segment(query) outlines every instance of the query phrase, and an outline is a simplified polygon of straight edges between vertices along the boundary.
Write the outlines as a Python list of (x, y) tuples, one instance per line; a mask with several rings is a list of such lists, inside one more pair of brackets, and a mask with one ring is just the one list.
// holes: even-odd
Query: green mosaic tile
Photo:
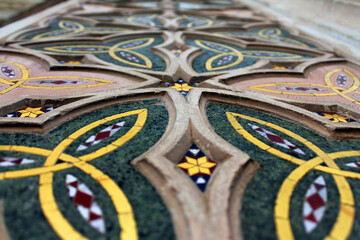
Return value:
[[(351, 140), (329, 140), (310, 130), (292, 122), (281, 118), (242, 107), (211, 102), (207, 105), (206, 110), (209, 121), (216, 133), (233, 145), (245, 152), (258, 163), (261, 167), (252, 178), (245, 191), (242, 201), (241, 220), (244, 239), (277, 239), (276, 225), (274, 216), (276, 203), (280, 189), (288, 175), (299, 166), (259, 148), (234, 129), (225, 113), (230, 112), (244, 115), (279, 126), (290, 131), (314, 144), (326, 154), (335, 154), (343, 151), (347, 152), (359, 149), (359, 141)], [(329, 234), (338, 218), (340, 206), (339, 190), (332, 175), (321, 170), (312, 169), (301, 178), (297, 183), (290, 199), (290, 205), (289, 220), (295, 239), (323, 239)], [(271, 125), (264, 125), (242, 117), (236, 116), (236, 121), (251, 135), (274, 149), (293, 157), (304, 161), (304, 163), (312, 161), (317, 157), (316, 153), (305, 145), (279, 130), (275, 130)], [(325, 208), (323, 217), (319, 219), (316, 228), (309, 232), (304, 220), (307, 215), (303, 212), (305, 201), (314, 205), (318, 204)], [(324, 177), (326, 184), (327, 199), (325, 205), (318, 199), (314, 202), (309, 196), (305, 197), (310, 186), (320, 176)], [(339, 169), (353, 173), (359, 173), (360, 169), (353, 164), (349, 167), (344, 164), (360, 162), (360, 156), (346, 157), (345, 153), (340, 153), (338, 158), (334, 161)], [(346, 181), (350, 184), (356, 205), (360, 200), (360, 187), (359, 180), (347, 177)], [(360, 228), (358, 209), (357, 207), (354, 222), (349, 239), (357, 239)], [(252, 128), (248, 124), (255, 124), (266, 131), (272, 131), (267, 140), (260, 128)], [(303, 151), (303, 155), (288, 143), (284, 139)], [(325, 162), (319, 165), (326, 168)], [(288, 150), (284, 145), (291, 146)], [(259, 134), (256, 130), (260, 131), (263, 135)], [(276, 144), (280, 141), (282, 145)]]
[[(85, 114), (63, 124), (44, 136), (24, 134), (0, 134), (0, 144), (7, 145), (36, 147), (43, 149), (54, 149), (60, 142), (79, 129), (101, 119), (118, 114), (141, 109), (147, 109), (148, 113), (145, 123), (139, 132), (127, 142), (114, 150), (89, 162), (93, 166), (100, 170), (116, 183), (124, 193), (129, 201), (134, 213), (139, 239), (175, 239), (170, 216), (164, 204), (154, 188), (145, 177), (140, 174), (129, 162), (146, 151), (158, 141), (165, 131), (169, 120), (168, 114), (161, 100), (148, 100), (144, 101), (120, 105), (99, 110)], [(79, 169), (74, 167), (65, 170), (54, 172), (53, 185), (55, 199), (60, 211), (69, 223), (80, 233), (90, 239), (117, 239), (121, 233), (115, 208), (111, 198), (97, 181)], [(0, 182), (0, 196), (5, 202), (5, 220), (12, 239), (58, 239), (57, 235), (49, 224), (43, 213), (39, 199), (39, 176), (4, 180)], [(75, 157), (79, 157), (97, 151), (127, 133), (134, 125), (137, 118), (133, 115), (105, 123), (87, 132), (66, 149), (65, 153)], [(68, 174), (75, 176), (90, 189), (102, 211), (106, 232), (103, 234), (90, 225), (77, 210), (77, 207), (68, 195), (65, 179)], [(125, 121), (125, 125), (113, 135), (104, 139), (100, 143), (90, 146), (86, 151), (76, 152), (77, 147), (88, 138), (105, 128), (111, 126), (119, 120)], [(46, 157), (25, 153), (5, 151), (0, 151), (1, 157), (20, 157), (34, 159), (35, 163), (6, 167), (0, 167), (1, 172), (35, 168), (43, 165)], [(61, 159), (55, 164), (64, 164)]]

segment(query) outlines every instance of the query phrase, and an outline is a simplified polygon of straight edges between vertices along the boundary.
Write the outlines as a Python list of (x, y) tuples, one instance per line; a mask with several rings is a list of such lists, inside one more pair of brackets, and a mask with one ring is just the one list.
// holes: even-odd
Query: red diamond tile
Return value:
[(92, 207), (91, 206), (91, 205), (93, 198), (94, 197), (86, 193), (82, 192), (78, 190), (73, 200), (74, 203), (85, 207), (88, 208)]
[(323, 199), (321, 198), (319, 194), (315, 194), (307, 198), (307, 200), (310, 205), (313, 209), (314, 210), (315, 210), (325, 205), (325, 203)]
[(109, 137), (111, 132), (109, 131), (105, 131), (107, 132), (98, 132), (100, 133), (96, 134), (95, 139), (95, 141), (104, 139)]

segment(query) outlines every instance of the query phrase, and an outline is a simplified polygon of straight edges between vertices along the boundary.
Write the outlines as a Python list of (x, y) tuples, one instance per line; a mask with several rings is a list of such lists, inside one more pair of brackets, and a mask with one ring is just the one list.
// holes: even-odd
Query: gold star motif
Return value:
[(278, 70), (289, 70), (285, 67), (281, 66), (274, 66), (273, 69)]
[(172, 49), (171, 52), (172, 52), (176, 55), (180, 55), (182, 52), (182, 50), (180, 49)]
[(331, 121), (336, 123), (339, 122), (345, 122), (345, 123), (349, 122), (349, 119), (346, 117), (341, 116), (337, 114), (335, 114), (323, 113), (325, 118), (330, 120)]
[(27, 107), (27, 108), (23, 110), (20, 110), (17, 112), (21, 113), (20, 117), (28, 117), (35, 118), (42, 114), (46, 113), (42, 111), (41, 110), (42, 107), (36, 108)]
[(210, 175), (211, 175), (211, 173), (210, 168), (214, 167), (216, 164), (217, 163), (212, 163), (207, 161), (207, 157), (206, 156), (195, 159), (190, 157), (186, 157), (187, 162), (181, 163), (177, 165), (179, 167), (188, 170), (188, 174), (191, 176), (192, 176), (199, 173)]
[(190, 91), (193, 87), (194, 86), (190, 86), (186, 83), (183, 84), (175, 83), (175, 85), (170, 87), (171, 88), (173, 88), (177, 90), (178, 91)]

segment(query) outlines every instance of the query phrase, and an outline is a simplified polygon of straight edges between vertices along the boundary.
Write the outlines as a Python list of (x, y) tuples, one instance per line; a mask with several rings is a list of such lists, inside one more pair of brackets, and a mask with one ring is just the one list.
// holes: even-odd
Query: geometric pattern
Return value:
[(184, 96), (187, 96), (190, 90), (198, 85), (197, 83), (188, 83), (182, 79), (180, 79), (175, 82), (176, 83), (166, 83), (166, 84), (169, 88), (173, 88), (177, 90), (179, 92)]
[(116, 17), (113, 19), (128, 23), (133, 24), (137, 24), (149, 26), (155, 27), (153, 26), (162, 26), (162, 23), (156, 20), (156, 19), (158, 16), (158, 14), (138, 14), (128, 17)]
[(322, 219), (324, 215), (326, 210), (327, 200), (327, 192), (326, 183), (323, 176), (319, 176), (311, 185), (307, 191), (305, 197), (303, 208), (303, 214), (305, 230), (307, 233), (311, 233), (318, 225)]
[(332, 122), (339, 123), (337, 122), (342, 122), (346, 123), (351, 122), (356, 122), (355, 120), (342, 116), (339, 115), (335, 113), (315, 112), (319, 115), (322, 116), (327, 119), (331, 121)]
[(17, 165), (30, 164), (35, 162), (34, 160), (30, 159), (23, 158), (7, 157), (1, 157), (0, 160), (0, 166), (3, 167), (13, 166)]
[[(11, 238), (21, 229), (26, 234), (37, 231), (39, 235), (22, 237), (17, 239), (53, 239), (57, 236), (62, 239), (172, 239), (171, 221), (165, 207), (154, 208), (163, 198), (168, 206), (179, 239), (287, 239), (316, 238), (329, 233), (326, 239), (344, 239), (357, 233), (360, 225), (355, 202), (359, 203), (355, 179), (360, 179), (360, 171), (336, 166), (360, 167), (360, 162), (345, 163), (337, 159), (360, 156), (355, 139), (342, 141), (342, 137), (351, 138), (360, 129), (359, 124), (333, 124), (329, 122), (351, 122), (356, 121), (343, 116), (360, 116), (356, 110), (340, 104), (360, 105), (359, 63), (346, 61), (330, 50), (333, 46), (324, 46), (279, 23), (270, 21), (266, 17), (230, 0), (218, 1), (200, 1), (206, 5), (166, 0), (158, 2), (75, 0), (80, 6), (59, 7), (59, 14), (28, 24), (29, 29), (23, 29), (2, 39), (0, 66), (0, 107), (2, 114), (30, 105), (5, 116), (35, 118), (48, 111), (44, 105), (65, 106), (37, 119), (1, 119), (1, 151), (6, 152), (0, 160), (0, 166), (13, 166), (0, 171), (0, 198), (4, 198), (4, 215)], [(210, 113), (204, 110), (215, 102), (224, 102), (219, 108), (229, 110)], [(122, 101), (137, 106), (135, 111), (128, 112), (128, 107), (114, 108)], [(31, 194), (26, 185), (36, 190), (33, 201), (23, 201)], [(27, 159), (28, 154), (46, 159), (43, 165), (35, 160)], [(19, 218), (9, 208), (14, 201), (20, 202), (17, 209)], [(325, 110), (320, 115), (329, 120), (316, 117), (309, 109)], [(17, 190), (14, 200), (9, 197), (15, 187), (27, 193), (23, 196)], [(149, 110), (143, 107), (145, 99), (150, 99)], [(32, 222), (24, 217), (42, 215)], [(239, 112), (247, 115), (237, 114), (236, 105), (245, 106)], [(32, 202), (42, 210), (26, 207)], [(290, 123), (274, 115), (294, 119)], [(199, 146), (216, 161), (206, 157)], [(248, 237), (255, 232), (261, 237)], [(310, 135), (319, 128), (319, 135)], [(299, 121), (308, 128), (296, 125)], [(275, 113), (267, 116), (261, 112)], [(336, 141), (321, 135), (334, 137)], [(340, 116), (333, 109), (345, 115)]]
[(79, 146), (76, 151), (82, 151), (87, 149), (90, 147), (100, 143), (102, 141), (112, 136), (118, 131), (125, 125), (125, 121), (121, 121), (111, 126), (105, 128), (99, 132), (95, 135), (93, 135), (87, 139), (84, 143)]
[(183, 51), (179, 48), (175, 47), (171, 49), (171, 51), (175, 56), (179, 57)]
[(85, 184), (80, 182), (76, 177), (70, 174), (66, 174), (66, 183), (68, 191), (69, 196), (72, 200), (80, 214), (84, 219), (90, 223), (90, 225), (101, 233), (105, 233), (105, 222), (103, 216), (102, 210), (94, 199), (93, 193)]
[[(111, 236), (117, 235), (117, 239), (137, 239), (138, 234), (132, 206), (121, 188), (115, 183), (114, 176), (110, 177), (104, 171), (112, 172), (108, 169), (100, 166), (93, 165), (91, 161), (106, 156), (120, 148), (126, 143), (134, 138), (143, 128), (148, 118), (148, 110), (143, 104), (138, 106), (142, 106), (129, 111), (127, 106), (115, 106), (99, 110), (97, 114), (88, 113), (85, 121), (80, 118), (73, 120), (74, 126), (66, 131), (57, 128), (44, 136), (37, 136), (26, 134), (8, 134), (9, 140), (3, 133), (0, 151), (30, 154), (40, 156), (46, 159), (41, 166), (29, 166), (33, 164), (22, 165), (15, 169), (0, 172), (0, 179), (3, 183), (9, 179), (19, 179), (29, 177), (37, 177), (38, 189), (33, 188), (32, 184), (28, 189), (25, 182), (21, 183), (22, 187), (14, 192), (21, 196), (12, 196), (22, 198), (30, 195), (22, 195), (17, 191), (26, 192), (36, 190), (38, 194), (32, 198), (33, 203), (41, 206), (40, 216), (36, 213), (30, 213), (26, 216), (18, 216), (29, 225), (30, 218), (34, 218), (37, 226), (49, 225), (54, 231), (44, 230), (38, 230), (43, 233), (52, 235), (46, 239), (53, 239), (57, 234), (60, 239), (84, 239), (83, 234), (94, 236), (100, 234), (107, 234), (111, 231)], [(132, 123), (124, 134), (111, 140), (111, 142), (104, 141), (99, 144), (101, 148), (87, 154), (78, 156), (69, 155), (74, 151), (73, 142), (77, 142), (80, 136), (84, 136), (100, 127), (123, 118), (131, 119)], [(66, 200), (59, 201), (60, 195), (63, 190), (55, 188), (60, 185), (65, 186), (59, 182), (65, 182), (70, 197), (80, 215), (79, 215), (66, 205)], [(114, 208), (113, 218), (109, 218), (109, 223), (113, 228), (105, 230), (105, 212), (103, 204), (109, 204)], [(92, 185), (84, 184), (75, 177), (73, 173), (69, 174), (68, 170), (74, 172), (81, 172), (94, 181)], [(81, 232), (88, 226), (80, 226), (80, 222), (75, 222), (79, 216), (89, 222), (90, 226), (98, 231), (91, 232)], [(95, 190), (95, 186), (102, 189), (95, 193), (100, 195), (95, 202), (93, 192), (90, 187)], [(6, 162), (14, 159), (2, 158), (3, 165), (12, 165)], [(59, 181), (63, 171), (67, 174), (66, 179)], [(25, 233), (11, 233), (17, 235), (22, 235)], [(156, 109), (161, 108), (149, 106), (149, 108)], [(148, 142), (142, 142), (150, 147)], [(21, 161), (14, 160), (15, 164)], [(7, 192), (12, 189), (5, 188)], [(39, 237), (39, 232), (34, 233)], [(127, 171), (132, 171), (130, 167)], [(4, 192), (0, 192), (2, 197)], [(113, 125), (114, 128), (120, 128)], [(8, 202), (13, 207), (15, 206)]]
[(230, 83), (233, 87), (259, 92), (268, 95), (273, 95), (279, 98), (290, 100), (303, 101), (341, 103), (348, 105), (354, 108), (358, 108), (360, 105), (360, 84), (359, 71), (344, 64), (345, 65), (337, 65), (319, 66), (311, 70), (306, 76), (306, 78), (299, 78), (294, 76), (294, 75), (274, 77), (263, 77), (260, 82), (252, 80), (239, 83)]
[[(301, 234), (301, 229), (294, 227), (300, 216), (304, 226), (304, 233), (311, 233), (313, 230), (315, 235), (325, 235), (334, 239), (345, 239), (349, 236), (355, 234), (352, 227), (359, 226), (356, 222), (356, 202), (360, 200), (355, 193), (360, 188), (357, 182), (360, 178), (360, 173), (341, 169), (336, 163), (343, 158), (360, 156), (360, 151), (356, 150), (357, 140), (352, 144), (344, 144), (339, 148), (339, 141), (330, 140), (316, 134), (289, 121), (285, 121), (277, 117), (238, 107), (226, 107), (220, 103), (217, 107), (208, 108), (208, 115), (216, 109), (220, 111), (225, 108), (223, 120), (228, 122), (239, 135), (236, 139), (227, 138), (230, 132), (221, 132), (221, 136), (227, 140), (231, 139), (242, 150), (249, 151), (249, 155), (263, 166), (253, 178), (260, 176), (251, 186), (253, 192), (246, 200), (246, 212), (242, 212), (242, 220), (246, 221), (245, 218), (252, 218), (250, 210), (261, 215), (261, 211), (256, 210), (251, 204), (255, 201), (257, 205), (266, 199), (268, 207), (272, 210), (268, 216), (267, 221), (275, 220), (277, 238), (282, 240), (289, 239), (295, 239), (295, 236)], [(303, 144), (312, 154), (305, 160), (288, 154), (276, 146), (272, 146), (263, 141), (245, 128), (249, 122), (259, 124), (280, 132)], [(330, 174), (334, 181), (335, 186), (327, 188), (324, 177), (318, 177), (311, 184), (303, 198), (299, 194), (308, 176), (315, 172), (321, 172), (325, 174)], [(267, 193), (260, 193), (257, 189), (261, 181), (268, 181)], [(325, 211), (328, 207), (332, 214), (326, 214), (326, 218), (331, 220), (321, 228), (317, 227), (325, 215)], [(254, 226), (257, 230), (264, 221), (253, 219), (247, 226)], [(339, 199), (334, 202), (327, 201), (330, 191)], [(302, 214), (292, 211), (299, 205), (301, 200), (303, 205)], [(213, 114), (212, 124), (219, 120), (219, 111)], [(248, 234), (257, 236), (261, 235), (250, 229), (247, 229)], [(259, 149), (249, 149), (249, 143), (256, 145)], [(258, 201), (254, 198), (255, 196), (265, 198)], [(241, 111), (247, 115), (235, 113)], [(276, 159), (286, 160), (277, 162)], [(251, 117), (252, 114), (260, 118)], [(331, 232), (328, 225), (332, 225)], [(355, 184), (350, 186), (350, 181)], [(269, 186), (276, 183), (275, 187)], [(280, 178), (278, 182), (274, 178)]]
[(348, 82), (348, 81), (347, 77), (343, 74), (340, 74), (337, 78), (337, 80), (336, 78), (338, 84), (340, 87), (344, 87)]
[(312, 45), (312, 44), (304, 42), (303, 40), (300, 41), (294, 38), (289, 36), (289, 32), (284, 29), (276, 28), (258, 28), (260, 29), (256, 29), (249, 31), (231, 31), (215, 32), (218, 34), (240, 38), (245, 37), (260, 38), (261, 40), (265, 40), (266, 42), (270, 41), (274, 44), (284, 45), (297, 46), (305, 48), (311, 48), (316, 47)]
[(356, 168), (360, 168), (360, 162), (353, 162), (345, 164), (345, 166), (350, 167)]
[(275, 70), (294, 70), (295, 67), (283, 66), (278, 66), (276, 65), (272, 68)]
[[(250, 49), (246, 49), (233, 45), (227, 44), (224, 42), (217, 42), (194, 38), (187, 38), (186, 43), (193, 46), (200, 48), (204, 51), (203, 55), (194, 59), (193, 64), (201, 65), (206, 69), (202, 69), (201, 72), (207, 72), (224, 70), (228, 70), (250, 66), (254, 64), (260, 59), (287, 60), (301, 60), (310, 58), (314, 58), (312, 56), (300, 54), (293, 51), (287, 51), (289, 52), (282, 51), (268, 50)], [(194, 69), (198, 72), (200, 71)]]
[(284, 139), (268, 130), (265, 129), (253, 124), (249, 123), (248, 124), (249, 126), (259, 134), (272, 142), (280, 146), (298, 153), (302, 155), (305, 155), (305, 153), (299, 148), (295, 145), (288, 141), (289, 140)]
[(55, 109), (57, 107), (51, 107), (43, 106), (45, 107), (40, 107), (34, 108), (30, 107), (22, 108), (18, 110), (7, 114), (2, 117), (17, 118), (23, 118), (25, 117), (36, 118), (42, 115)]
[(325, 89), (318, 88), (306, 87), (280, 87), (277, 89), (282, 90), (292, 91), (309, 92), (318, 92), (325, 91)]
[(215, 22), (210, 18), (201, 16), (189, 15), (184, 15), (186, 14), (180, 16), (183, 18), (183, 22), (179, 25), (182, 27), (186, 27), (188, 28), (195, 27), (209, 27), (219, 22)]
[[(66, 70), (48, 68), (46, 64), (41, 63), (39, 58), (35, 59), (28, 59), (23, 55), (19, 54), (8, 56), (1, 52), (0, 61), (0, 67), (5, 65), (10, 66), (15, 72), (15, 78), (8, 78), (0, 72), (0, 103), (7, 103), (22, 98), (36, 96), (37, 100), (41, 96), (53, 97), (57, 96), (62, 98), (82, 95), (87, 94), (91, 94), (111, 88), (112, 89), (117, 88), (128, 87), (134, 84), (142, 83), (143, 80), (137, 80), (129, 78), (125, 79), (127, 73), (104, 72), (103, 70), (97, 71), (94, 69), (85, 71), (77, 69), (81, 66), (65, 65)], [(37, 104), (30, 107), (39, 107), (43, 105)]]
[(187, 174), (189, 175), (192, 180), (193, 180), (200, 190), (204, 192), (212, 174), (216, 167), (216, 162), (205, 156), (205, 154), (195, 145), (197, 144), (192, 144), (188, 151), (182, 159), (177, 165), (180, 168)]
[(46, 80), (44, 81), (34, 81), (33, 83), (39, 84), (52, 85), (63, 85), (78, 84), (85, 83), (80, 81), (63, 80)]
[(44, 32), (25, 36), (26, 39), (31, 39), (35, 40), (53, 38), (77, 36), (83, 34), (90, 33), (94, 34), (94, 33), (102, 35), (103, 34), (109, 34), (114, 33), (125, 32), (129, 30), (124, 28), (108, 27), (94, 27), (88, 24), (72, 21), (59, 21), (57, 22), (53, 22), (48, 25), (50, 31)]
[(90, 42), (88, 43), (84, 41), (76, 41), (69, 43), (65, 43), (58, 45), (56, 45), (49, 43), (40, 47), (31, 47), (34, 49), (47, 53), (51, 53), (71, 55), (80, 55), (91, 54), (106, 62), (127, 67), (132, 67), (151, 70), (158, 70), (163, 71), (166, 67), (162, 58), (148, 51), (150, 48), (163, 42), (163, 38), (159, 36), (155, 36), (151, 37), (135, 38), (134, 37), (126, 39), (114, 40), (106, 44)]
[(14, 78), (15, 76), (15, 71), (10, 67), (6, 65), (3, 65), (1, 68), (2, 73), (6, 76), (10, 78)]

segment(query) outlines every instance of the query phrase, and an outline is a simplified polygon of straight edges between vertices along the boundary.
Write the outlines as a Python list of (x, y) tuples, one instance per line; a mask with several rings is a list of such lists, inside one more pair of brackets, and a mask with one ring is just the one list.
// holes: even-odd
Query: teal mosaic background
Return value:
[[(64, 29), (59, 27), (59, 22), (60, 24), (61, 20), (57, 20), (50, 23), (46, 28), (46, 30), (38, 31), (32, 33), (27, 35), (26, 36), (24, 39), (29, 40), (36, 36), (40, 34), (57, 30), (61, 30)], [(93, 27), (89, 24), (80, 22), (76, 22), (84, 26), (85, 27)], [(75, 21), (66, 21), (69, 22), (73, 22)]]
[[(150, 69), (131, 65), (118, 61), (110, 56), (108, 53), (93, 53), (93, 55), (104, 61), (117, 65), (127, 67), (157, 71), (165, 71), (166, 67), (166, 63), (162, 58), (148, 50), (152, 49), (151, 48), (164, 42), (163, 38), (159, 36), (154, 36), (154, 42), (149, 46), (132, 50), (139, 53), (144, 55), (149, 58), (152, 62), (152, 68)], [(97, 46), (100, 48), (103, 46), (113, 46), (120, 42), (124, 42), (129, 40), (133, 40), (134, 42), (139, 38), (129, 38), (110, 42), (104, 44), (82, 43), (66, 43), (72, 46), (87, 45)], [(40, 47), (30, 47), (33, 49), (42, 51), (47, 52), (53, 52), (45, 50), (43, 48), (59, 46), (64, 46), (64, 43), (59, 42), (58, 44), (44, 45)], [(140, 63), (143, 64), (144, 60), (140, 59)], [(68, 53), (62, 53), (72, 55), (71, 51)], [(58, 53), (57, 51), (53, 53)], [(78, 53), (75, 55), (79, 55)]]
[[(197, 45), (194, 40), (204, 40), (226, 45), (240, 51), (261, 51), (261, 49), (245, 49), (232, 44), (227, 43), (218, 41), (199, 38), (186, 38), (186, 44), (200, 48), (204, 53), (193, 60), (192, 65), (193, 68), (196, 72), (201, 73), (208, 72), (208, 71), (205, 66), (206, 61), (210, 58), (218, 54), (220, 53), (214, 51), (210, 51), (202, 47)], [(234, 66), (227, 68), (221, 69), (215, 71), (223, 71), (230, 70), (247, 67), (252, 65), (254, 64), (262, 58), (256, 58), (248, 57), (244, 55), (244, 58), (242, 62)], [(303, 56), (302, 58), (298, 58), (295, 60), (312, 58), (313, 57), (308, 55), (297, 53), (295, 54)], [(294, 53), (292, 52), (287, 52), (283, 51), (273, 50), (274, 51), (282, 53)], [(233, 58), (232, 62), (236, 61), (237, 57)], [(268, 51), (271, 53), (271, 50)], [(292, 59), (287, 59), (290, 60)]]

